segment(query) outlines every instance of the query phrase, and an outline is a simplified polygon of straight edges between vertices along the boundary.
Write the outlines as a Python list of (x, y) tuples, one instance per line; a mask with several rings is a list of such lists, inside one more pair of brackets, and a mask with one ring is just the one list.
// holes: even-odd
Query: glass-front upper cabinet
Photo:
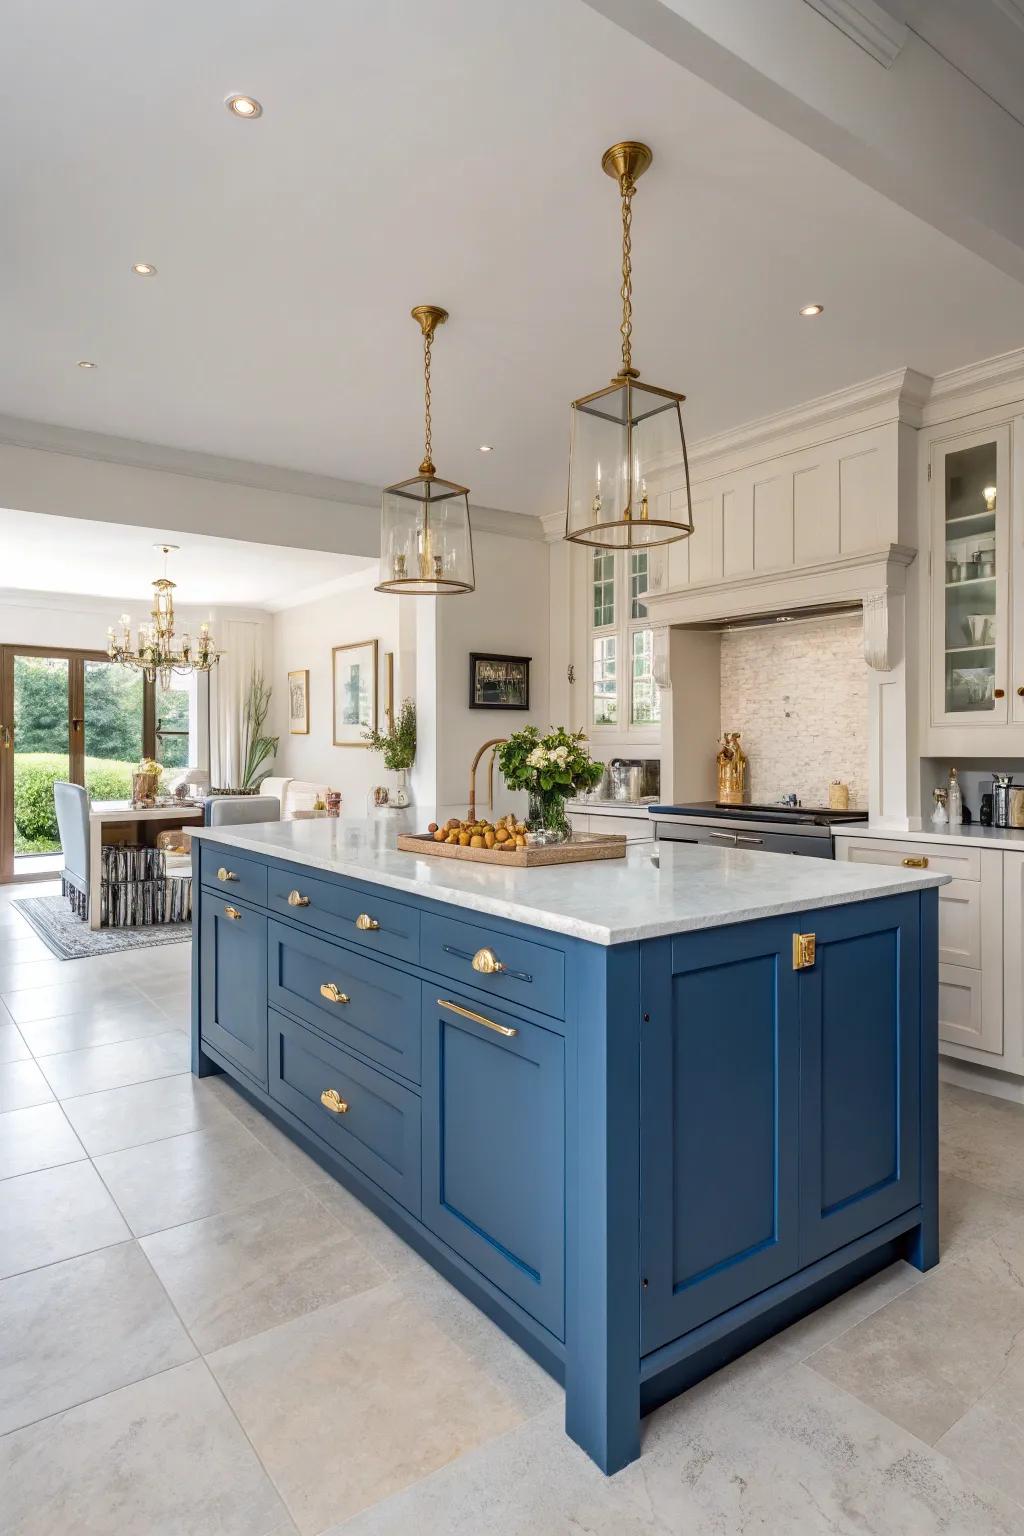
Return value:
[(933, 515), (932, 566), (933, 596), (933, 720), (946, 723), (994, 725), (1008, 721), (1007, 680), (1009, 632), (1009, 427), (1001, 427), (936, 443), (932, 450), (931, 479)]

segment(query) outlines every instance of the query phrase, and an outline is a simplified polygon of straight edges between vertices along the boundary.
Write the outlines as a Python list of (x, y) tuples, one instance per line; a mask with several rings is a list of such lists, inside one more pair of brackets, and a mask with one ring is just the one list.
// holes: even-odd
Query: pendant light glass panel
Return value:
[[(566, 537), (571, 540), (606, 548), (643, 548), (671, 542), (692, 532), (689, 472), (680, 408), (684, 396), (630, 379), (615, 380), (607, 388), (573, 402), (571, 409), (571, 435)], [(672, 482), (671, 506), (658, 515), (658, 496), (654, 486)]]
[(447, 595), (474, 590), (475, 582), (467, 489), (433, 476), (420, 476), (390, 487), (383, 492), (382, 503), (380, 582), (377, 590), (409, 595)]

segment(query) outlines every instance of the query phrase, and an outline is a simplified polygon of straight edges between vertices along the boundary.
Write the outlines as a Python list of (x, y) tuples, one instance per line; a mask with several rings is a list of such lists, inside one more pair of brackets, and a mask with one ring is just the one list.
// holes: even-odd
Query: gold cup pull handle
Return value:
[(364, 912), (359, 914), (355, 920), (355, 927), (360, 931), (374, 931), (379, 930), (380, 924), (375, 918)]
[(240, 910), (233, 906), (227, 905), (224, 909), (224, 916), (231, 920), (241, 920), (242, 914)]
[(217, 871), (217, 877), (221, 882), (237, 881), (239, 877), (237, 874), (229, 870), (222, 865)]
[(290, 907), (305, 907), (309, 905), (311, 898), (301, 895), (298, 890), (293, 890), (288, 893), (287, 902)]
[(471, 962), (473, 970), (478, 973), (486, 975), (499, 974), (505, 970), (504, 964), (498, 959), (493, 950), (488, 947), (484, 947), (475, 952)]
[(335, 983), (328, 982), (320, 985), (320, 993), (326, 999), (334, 1003), (341, 1004), (346, 1004), (350, 1002), (350, 997), (339, 989)]
[(902, 859), (902, 865), (907, 868), (914, 869), (925, 869), (929, 867), (929, 860), (927, 856), (915, 857), (908, 856)]
[(337, 1090), (333, 1088), (322, 1090), (320, 1097), (321, 1104), (332, 1113), (338, 1115), (347, 1113), (349, 1108), (348, 1102), (342, 1099)]

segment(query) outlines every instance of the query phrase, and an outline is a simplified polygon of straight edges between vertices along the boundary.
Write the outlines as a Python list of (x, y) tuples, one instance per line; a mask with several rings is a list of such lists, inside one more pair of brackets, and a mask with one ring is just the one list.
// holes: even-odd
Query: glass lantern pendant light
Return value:
[[(566, 539), (609, 549), (644, 549), (689, 536), (693, 531), (688, 460), (680, 409), (685, 395), (641, 382), (631, 354), (632, 318), (631, 224), (636, 182), (652, 162), (652, 150), (640, 142), (622, 142), (608, 149), (601, 160), (604, 172), (618, 181), (621, 198), (622, 234), (622, 321), (620, 326), (623, 364), (608, 386), (572, 401)], [(657, 473), (682, 469), (684, 486), (672, 482), (671, 515), (652, 515), (647, 481)]]
[(422, 330), (424, 347), (425, 447), (418, 475), (385, 488), (382, 497), (380, 579), (375, 590), (400, 594), (440, 596), (474, 591), (475, 584), (468, 488), (438, 478), (432, 459), (431, 396), (431, 349), (436, 328), (449, 318), (446, 310), (425, 304), (410, 311)]

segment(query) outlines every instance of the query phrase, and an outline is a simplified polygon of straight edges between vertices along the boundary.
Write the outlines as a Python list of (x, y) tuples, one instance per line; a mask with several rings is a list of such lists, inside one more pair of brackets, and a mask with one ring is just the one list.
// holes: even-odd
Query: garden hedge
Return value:
[[(52, 852), (60, 849), (52, 785), (68, 776), (68, 757), (53, 753), (14, 753), (15, 853)], [(131, 762), (85, 757), (85, 775), (89, 792), (95, 799), (124, 799), (130, 797), (132, 773), (137, 765)]]

